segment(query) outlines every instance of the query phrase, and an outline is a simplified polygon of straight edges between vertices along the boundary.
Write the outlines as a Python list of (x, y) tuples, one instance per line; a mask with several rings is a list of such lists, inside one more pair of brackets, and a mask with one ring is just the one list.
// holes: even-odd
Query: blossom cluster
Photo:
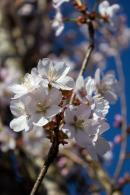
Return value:
[[(114, 73), (110, 72), (103, 76), (103, 78), (100, 77), (100, 71), (98, 68), (95, 74), (95, 78), (90, 77), (90, 76), (85, 79), (82, 76), (77, 79), (76, 84), (74, 81), (68, 74), (70, 70), (70, 66), (65, 63), (61, 61), (46, 59), (44, 59), (39, 61), (37, 68), (33, 68), (30, 74), (25, 74), (24, 80), (22, 84), (13, 84), (10, 88), (14, 94), (14, 96), (11, 101), (10, 109), (15, 118), (11, 121), (10, 126), (14, 131), (18, 132), (23, 130), (27, 131), (32, 130), (39, 131), (43, 132), (44, 136), (48, 137), (46, 133), (46, 126), (50, 127), (49, 131), (52, 131), (52, 126), (49, 124), (55, 124), (56, 116), (59, 115), (62, 119), (59, 125), (59, 131), (64, 133), (66, 139), (74, 139), (81, 147), (85, 147), (93, 158), (97, 160), (97, 155), (104, 155), (105, 152), (109, 150), (109, 144), (100, 135), (109, 129), (109, 125), (106, 121), (105, 117), (108, 112), (109, 108), (109, 102), (117, 100), (116, 89), (117, 81), (115, 78)], [(72, 103), (70, 103), (73, 93), (75, 94)]]
[[(100, 18), (101, 20), (106, 21), (112, 26), (114, 26), (114, 23), (113, 23), (116, 17), (117, 13), (120, 9), (120, 8), (119, 4), (116, 4), (110, 5), (109, 1), (105, 0), (100, 3), (99, 2), (98, 8), (97, 15), (96, 19)], [(52, 29), (53, 27), (55, 31), (55, 35), (58, 36), (61, 34), (64, 29), (64, 21), (61, 10), (61, 5), (64, 3), (69, 2), (69, 0), (53, 0), (53, 7), (55, 8), (56, 14), (52, 24)], [(80, 24), (80, 21), (77, 19), (75, 19), (75, 23), (76, 22)], [(82, 3), (80, 3), (79, 8), (82, 7)], [(87, 16), (84, 20), (86, 21), (87, 20)], [(87, 15), (87, 8), (86, 10), (86, 17)], [(80, 9), (79, 10), (80, 12)]]

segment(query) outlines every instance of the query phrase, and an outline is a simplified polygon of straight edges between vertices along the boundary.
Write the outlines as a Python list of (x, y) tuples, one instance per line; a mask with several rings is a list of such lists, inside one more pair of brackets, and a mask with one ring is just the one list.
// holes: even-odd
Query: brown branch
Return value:
[(30, 194), (31, 195), (35, 195), (38, 190), (40, 185), (41, 185), (42, 181), (46, 174), (50, 165), (53, 163), (57, 156), (59, 150), (59, 146), (58, 131), (60, 130), (56, 129), (54, 131), (54, 136), (52, 144), (47, 156), (45, 161), (38, 176), (36, 181), (34, 185)]
[(120, 85), (121, 89), (120, 97), (121, 109), (121, 113), (123, 118), (122, 131), (123, 142), (122, 143), (120, 153), (118, 162), (115, 172), (114, 176), (115, 182), (117, 178), (118, 178), (121, 171), (122, 167), (124, 163), (126, 150), (127, 144), (127, 107), (125, 95), (125, 80), (124, 76), (123, 67), (120, 56), (117, 54), (115, 57), (116, 64), (117, 66), (117, 70), (119, 78)]

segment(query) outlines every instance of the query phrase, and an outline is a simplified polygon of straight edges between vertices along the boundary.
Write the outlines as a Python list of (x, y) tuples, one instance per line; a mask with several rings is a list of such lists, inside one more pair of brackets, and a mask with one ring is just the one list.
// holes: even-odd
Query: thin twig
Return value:
[(80, 6), (82, 6), (82, 4), (81, 0), (75, 0), (76, 3)]
[(91, 175), (92, 178), (98, 180), (101, 185), (105, 190), (107, 195), (120, 195), (122, 194), (119, 189), (115, 189), (113, 183), (111, 179), (104, 169), (102, 167), (98, 161), (93, 161), (90, 155), (85, 151), (82, 153), (81, 154), (81, 155), (83, 159), (87, 164), (89, 168), (89, 173), (90, 171), (92, 172)]
[[(94, 30), (92, 22), (90, 21), (88, 24), (88, 29), (89, 33), (90, 41), (88, 48), (87, 48), (85, 56), (81, 67), (80, 71), (76, 80), (78, 80), (80, 76), (82, 76), (86, 69), (89, 63), (91, 56), (92, 53), (94, 49)], [(75, 92), (75, 90), (74, 90), (71, 97), (70, 102), (71, 105), (72, 103), (74, 98)]]
[(89, 44), (87, 51), (83, 62), (82, 67), (79, 73), (78, 78), (81, 76), (82, 76), (82, 75), (85, 71), (86, 69), (91, 56), (91, 54), (93, 50), (93, 48), (94, 48), (92, 44), (90, 46)]
[(38, 190), (40, 185), (41, 185), (42, 181), (46, 174), (50, 165), (52, 164), (57, 156), (59, 150), (59, 146), (58, 133), (58, 129), (57, 129), (53, 132), (55, 133), (54, 137), (53, 142), (50, 149), (45, 161), (38, 176), (34, 185), (30, 194), (31, 195), (35, 195)]
[(124, 75), (122, 62), (120, 57), (118, 54), (115, 56), (116, 66), (117, 64), (117, 69), (119, 77), (120, 86), (121, 90), (120, 96), (121, 110), (122, 118), (123, 116), (122, 132), (123, 141), (121, 147), (118, 163), (115, 171), (114, 177), (115, 181), (119, 176), (125, 159), (125, 156), (124, 156), (126, 152), (127, 142), (127, 107), (125, 93), (125, 80)]
[(89, 37), (90, 41), (88, 42), (90, 42), (88, 47), (83, 61), (82, 66), (79, 73), (78, 78), (82, 75), (83, 75), (83, 74), (85, 71), (88, 65), (92, 52), (94, 48), (94, 30), (92, 22), (90, 21), (88, 24), (88, 29)]

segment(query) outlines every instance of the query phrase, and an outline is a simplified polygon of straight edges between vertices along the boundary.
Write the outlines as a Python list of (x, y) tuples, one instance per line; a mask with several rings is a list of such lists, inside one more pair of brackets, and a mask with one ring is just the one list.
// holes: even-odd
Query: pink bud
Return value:
[(120, 128), (122, 125), (123, 119), (121, 115), (120, 114), (116, 114), (115, 116), (114, 125), (115, 128)]
[(123, 137), (121, 135), (117, 135), (116, 137), (115, 135), (114, 142), (115, 144), (119, 144), (123, 141)]

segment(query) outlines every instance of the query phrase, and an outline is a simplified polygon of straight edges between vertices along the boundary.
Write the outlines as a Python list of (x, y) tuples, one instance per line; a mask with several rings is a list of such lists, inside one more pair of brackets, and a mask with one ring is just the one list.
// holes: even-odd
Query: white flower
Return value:
[(54, 88), (50, 89), (43, 87), (45, 86), (41, 86), (35, 90), (31, 96), (31, 112), (34, 120), (33, 124), (37, 125), (38, 126), (43, 126), (47, 124), (53, 117), (61, 111), (61, 107), (57, 105), (61, 104), (60, 103), (62, 98), (62, 96), (61, 92), (57, 89)]
[(56, 9), (56, 14), (52, 24), (52, 26), (55, 30), (55, 35), (58, 36), (61, 34), (64, 29), (64, 25), (62, 15), (60, 9)]
[(29, 108), (30, 108), (29, 105), (31, 105), (31, 100), (30, 98), (26, 98), (26, 100), (22, 100), (24, 101), (18, 99), (14, 100), (11, 101), (11, 103), (10, 107), (12, 114), (17, 118), (13, 119), (10, 123), (10, 128), (17, 132), (21, 131), (23, 130), (28, 131), (28, 130), (33, 128), (33, 121), (31, 119), (31, 112)]
[(59, 88), (57, 89), (69, 90), (73, 89), (74, 84), (74, 80), (71, 77), (67, 76), (68, 72), (70, 71), (70, 67), (63, 62), (61, 61), (52, 60), (48, 59), (45, 58), (45, 59), (39, 61), (38, 66), (38, 71), (41, 76), (44, 80), (44, 83), (52, 85), (54, 87)]
[[(75, 137), (75, 139), (79, 137), (83, 133), (84, 135), (87, 134), (87, 139), (89, 139), (88, 134), (89, 133), (88, 131), (93, 132), (95, 135), (96, 130), (95, 125), (93, 122), (92, 124), (92, 119), (89, 119), (91, 113), (91, 109), (87, 106), (83, 104), (82, 104), (78, 106), (72, 106), (72, 105), (70, 106), (66, 109), (64, 115), (65, 113), (64, 119), (65, 121), (65, 125), (63, 129), (67, 129), (70, 130), (72, 138), (73, 137)], [(91, 127), (91, 131), (89, 127), (87, 132), (87, 128), (88, 126)], [(97, 125), (97, 123), (95, 124)]]
[(110, 5), (108, 1), (104, 1), (99, 4), (99, 8), (97, 9), (99, 9), (99, 13), (104, 17), (109, 17), (107, 18), (112, 19), (120, 8), (120, 6), (118, 4)]
[(69, 2), (69, 0), (53, 0), (53, 6), (54, 8), (58, 8), (65, 2)]
[(13, 130), (18, 132), (19, 131), (24, 130), (26, 131), (31, 130), (35, 128), (42, 127), (48, 123), (53, 117), (61, 111), (61, 107), (58, 106), (59, 102), (60, 103), (62, 96), (60, 91), (54, 88), (50, 89), (40, 86), (40, 87), (36, 89), (31, 93), (19, 99), (13, 99), (11, 102), (10, 108), (13, 115), (17, 117), (10, 122), (10, 126)]
[[(110, 150), (110, 144), (102, 137), (101, 136), (102, 134), (110, 128), (108, 123), (104, 120), (100, 119), (97, 121), (99, 122), (99, 126), (97, 130), (96, 134), (91, 136), (92, 142), (91, 146), (90, 143), (87, 147), (88, 152), (89, 152), (92, 157), (92, 158), (96, 160), (98, 155), (100, 156), (104, 156), (104, 154)], [(95, 119), (96, 121), (97, 116)]]
[(93, 94), (95, 90), (95, 84), (94, 79), (93, 79), (90, 77), (89, 77), (86, 79), (83, 78), (83, 76), (81, 76), (77, 79), (76, 84), (76, 88), (75, 90), (79, 98), (83, 98), (83, 96), (92, 97)]
[(118, 87), (118, 83), (115, 77), (115, 76), (114, 72), (109, 72), (104, 75), (101, 81), (100, 69), (97, 69), (95, 75), (95, 81), (97, 93), (101, 94), (103, 97), (111, 103), (113, 103), (117, 100), (118, 96), (117, 97)]
[[(68, 107), (65, 112), (65, 118), (64, 116), (65, 122), (65, 126), (64, 124), (63, 130), (69, 130), (71, 133), (71, 137), (75, 138), (76, 142), (81, 146), (87, 148), (87, 149), (91, 156), (95, 159), (97, 159), (97, 154), (102, 155), (108, 150), (109, 146), (107, 142), (102, 138), (99, 136), (109, 128), (109, 125), (103, 120), (98, 121), (97, 118), (92, 117), (91, 114), (91, 109), (87, 106), (85, 104), (81, 104), (81, 105), (75, 107), (71, 106)], [(104, 147), (102, 147), (103, 145), (104, 143)]]
[(32, 70), (31, 74), (25, 74), (24, 81), (22, 84), (15, 84), (11, 86), (10, 85), (10, 90), (16, 95), (12, 98), (14, 99), (22, 97), (24, 95), (29, 94), (27, 93), (31, 92), (38, 87), (40, 82), (41, 82), (41, 78), (34, 72), (37, 70), (33, 69)]
[(104, 118), (107, 114), (109, 109), (109, 102), (103, 98), (100, 94), (96, 94), (96, 88), (94, 79), (93, 79), (90, 77), (88, 77), (88, 78), (84, 80), (82, 76), (80, 77), (79, 78), (76, 83), (76, 90), (77, 96), (81, 102), (83, 102), (85, 104), (89, 105), (93, 111), (95, 113), (100, 117)]

